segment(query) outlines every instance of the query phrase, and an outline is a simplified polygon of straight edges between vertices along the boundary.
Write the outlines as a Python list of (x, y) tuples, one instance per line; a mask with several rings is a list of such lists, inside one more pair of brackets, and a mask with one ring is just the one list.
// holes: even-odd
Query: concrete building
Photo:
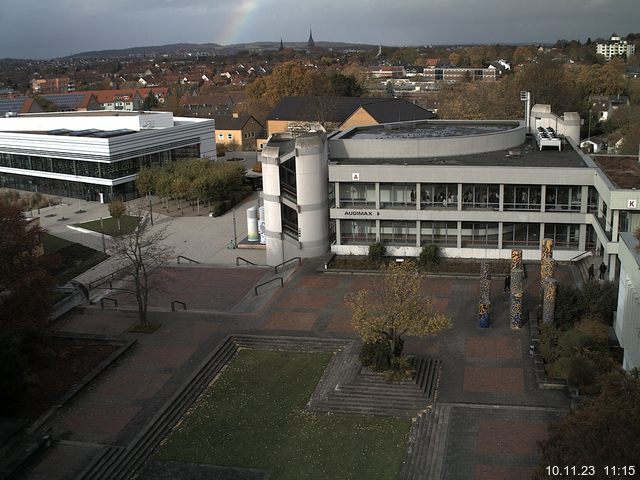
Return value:
[(623, 362), (623, 369), (628, 370), (640, 367), (640, 328), (640, 252), (636, 248), (640, 242), (630, 233), (621, 233), (619, 245), (620, 271), (618, 294), (618, 303), (614, 323), (614, 329), (620, 345), (624, 349)]
[(629, 44), (626, 40), (622, 40), (621, 37), (613, 35), (608, 41), (596, 44), (596, 53), (604, 56), (607, 61), (610, 61), (612, 57), (621, 56), (628, 58), (634, 55), (635, 51), (635, 44)]
[(82, 199), (108, 201), (117, 196), (128, 200), (136, 197), (135, 180), (140, 169), (144, 166), (162, 165), (183, 158), (205, 157), (216, 158), (214, 124), (212, 120), (188, 118), (174, 118), (170, 112), (117, 112), (96, 111), (31, 114), (0, 118), (0, 187), (11, 188)]
[(458, 67), (438, 67), (434, 68), (424, 68), (422, 74), (425, 81), (453, 83), (466, 80), (481, 81), (496, 81), (500, 71), (494, 67), (485, 68), (481, 67), (470, 68)]
[[(640, 226), (640, 166), (637, 179), (627, 173), (618, 179), (615, 173), (632, 167), (619, 164), (622, 159), (603, 157), (594, 160), (577, 149), (580, 119), (574, 112), (555, 118), (548, 107), (535, 105), (531, 113), (529, 130), (522, 121), (435, 121), (403, 122), (352, 128), (329, 135), (324, 146), (324, 133), (310, 133), (298, 138), (286, 134), (273, 136), (262, 154), (267, 236), (267, 262), (278, 263), (294, 256), (310, 257), (330, 250), (339, 254), (366, 254), (370, 244), (383, 241), (390, 256), (418, 256), (424, 245), (437, 244), (446, 256), (466, 258), (509, 258), (511, 249), (523, 249), (525, 259), (539, 260), (542, 238), (553, 238), (555, 245), (554, 259), (567, 261), (589, 250), (602, 254), (609, 267), (610, 279), (615, 278), (619, 233)], [(309, 227), (303, 219), (312, 212), (327, 225), (328, 238), (323, 238), (325, 225)], [(299, 170), (304, 166), (322, 172), (326, 162), (328, 174), (302, 175)], [(315, 195), (326, 186), (327, 196), (322, 198)], [(316, 146), (313, 155), (308, 154), (311, 143)], [(305, 198), (306, 192), (313, 192), (313, 198)]]

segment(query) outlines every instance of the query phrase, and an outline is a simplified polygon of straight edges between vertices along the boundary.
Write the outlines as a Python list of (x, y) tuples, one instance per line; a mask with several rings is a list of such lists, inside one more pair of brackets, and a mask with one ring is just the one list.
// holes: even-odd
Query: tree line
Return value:
[(213, 162), (207, 159), (185, 159), (162, 166), (142, 168), (135, 183), (140, 195), (155, 194), (162, 199), (166, 209), (170, 199), (178, 200), (180, 210), (184, 201), (195, 202), (199, 210), (201, 203), (206, 203), (210, 206), (212, 202), (234, 201), (234, 196), (247, 193), (247, 187), (244, 183), (244, 166), (236, 162)]

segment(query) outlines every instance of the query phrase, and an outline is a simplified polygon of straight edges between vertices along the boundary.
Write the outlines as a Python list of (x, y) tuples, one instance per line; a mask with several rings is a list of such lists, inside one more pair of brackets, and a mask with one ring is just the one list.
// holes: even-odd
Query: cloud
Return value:
[(185, 42), (225, 42), (277, 41), (282, 37), (285, 41), (306, 41), (309, 27), (313, 29), (315, 39), (394, 45), (485, 43), (551, 42), (559, 38), (578, 39), (605, 37), (615, 31), (623, 35), (638, 30), (640, 15), (636, 0), (517, 0), (483, 0), (477, 3), (466, 0), (408, 0), (401, 2), (385, 0), (328, 0), (301, 4), (300, 0), (157, 0), (151, 3), (132, 0), (0, 0), (0, 57), (46, 57), (67, 55), (72, 52)]

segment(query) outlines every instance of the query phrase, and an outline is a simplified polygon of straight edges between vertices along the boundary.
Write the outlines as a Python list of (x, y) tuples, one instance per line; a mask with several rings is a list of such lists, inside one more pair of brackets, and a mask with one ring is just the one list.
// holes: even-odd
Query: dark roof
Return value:
[[(432, 113), (405, 100), (392, 98), (378, 97), (339, 97), (317, 96), (297, 96), (293, 97), (284, 97), (268, 116), (266, 120), (277, 120), (310, 121), (317, 120), (320, 114), (324, 117), (323, 121), (342, 123), (356, 110), (361, 106), (367, 106), (367, 111), (375, 118), (395, 118), (387, 121), (398, 121), (398, 115), (403, 116), (402, 120), (425, 119), (435, 118)], [(382, 104), (375, 108), (369, 108), (376, 104)]]
[(18, 98), (0, 99), (0, 116), (5, 116), (8, 112), (19, 113), (23, 106), (28, 97), (16, 97)]
[(222, 130), (241, 130), (252, 117), (262, 128), (262, 125), (255, 118), (250, 115), (244, 115), (239, 115), (238, 117), (228, 116), (219, 116), (215, 117), (215, 128)]
[(432, 112), (412, 103), (402, 99), (390, 99), (387, 101), (363, 105), (362, 108), (368, 112), (378, 123), (386, 123), (419, 120), (426, 120), (436, 118)]

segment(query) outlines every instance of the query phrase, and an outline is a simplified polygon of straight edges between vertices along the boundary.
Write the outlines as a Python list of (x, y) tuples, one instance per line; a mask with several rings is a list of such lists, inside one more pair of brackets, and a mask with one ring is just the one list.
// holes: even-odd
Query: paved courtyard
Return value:
[[(136, 313), (125, 300), (119, 308), (101, 310), (98, 306), (79, 308), (57, 321), (53, 328), (61, 331), (114, 336), (138, 340), (134, 347), (55, 417), (51, 423), (55, 445), (29, 465), (22, 478), (45, 479), (74, 478), (103, 445), (126, 446), (176, 392), (185, 380), (228, 334), (241, 332), (258, 334), (355, 338), (350, 326), (350, 311), (344, 300), (346, 294), (369, 286), (376, 276), (322, 274), (315, 272), (319, 262), (309, 260), (292, 272), (283, 288), (265, 292), (263, 301), (256, 303), (253, 287), (267, 276), (265, 268), (245, 267), (172, 267), (164, 273), (170, 280), (169, 292), (154, 297), (151, 319), (162, 323), (162, 327), (152, 334), (129, 333), (128, 329), (136, 323)], [(433, 355), (443, 360), (437, 402), (452, 406), (443, 461), (443, 479), (501, 479), (528, 478), (537, 461), (536, 441), (545, 438), (547, 424), (558, 419), (569, 405), (565, 392), (538, 390), (529, 353), (528, 329), (513, 331), (509, 328), (507, 314), (508, 296), (502, 292), (502, 280), (497, 278), (492, 284), (493, 324), (491, 329), (477, 329), (475, 314), (478, 295), (477, 279), (428, 278), (423, 289), (434, 297), (435, 306), (453, 317), (454, 327), (438, 336), (426, 339), (408, 338), (406, 352)], [(538, 291), (536, 268), (529, 266), (526, 291), (532, 295)], [(185, 312), (170, 312), (167, 299), (186, 299), (190, 309)], [(570, 280), (570, 273), (559, 267), (558, 276)]]

